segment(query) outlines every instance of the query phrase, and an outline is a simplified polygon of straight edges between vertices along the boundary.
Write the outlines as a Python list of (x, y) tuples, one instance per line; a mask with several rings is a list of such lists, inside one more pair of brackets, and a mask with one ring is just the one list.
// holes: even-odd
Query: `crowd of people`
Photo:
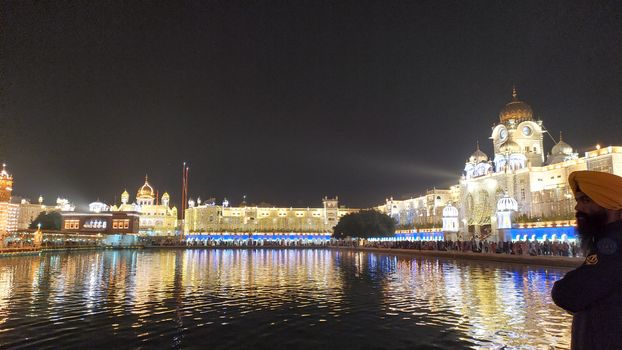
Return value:
[(169, 238), (156, 240), (152, 238), (144, 242), (146, 246), (175, 246), (198, 247), (304, 247), (312, 248), (337, 247), (360, 247), (394, 249), (404, 249), (438, 251), (468, 252), (488, 254), (501, 254), (543, 256), (555, 256), (578, 257), (582, 255), (580, 248), (575, 242), (559, 241), (521, 241), (505, 242), (483, 241), (477, 242), (473, 240), (469, 241), (409, 241), (405, 240), (399, 241), (340, 240), (336, 239), (326, 240), (251, 240), (190, 240), (181, 242), (176, 239)]
[(528, 255), (533, 256), (555, 256), (578, 257), (582, 255), (580, 247), (575, 242), (559, 241), (516, 241), (508, 242), (480, 241), (478, 242), (474, 241), (364, 241), (362, 246), (367, 247), (398, 249), (430, 250), (443, 251), (468, 252), (494, 254)]
[(188, 240), (180, 242), (179, 239), (166, 238), (164, 239), (148, 238), (142, 242), (148, 246), (174, 246), (197, 247), (326, 247), (331, 245), (330, 241), (324, 240), (308, 240), (304, 239), (294, 240), (279, 239), (273, 240), (255, 240), (251, 239), (229, 240), (214, 239), (202, 240)]

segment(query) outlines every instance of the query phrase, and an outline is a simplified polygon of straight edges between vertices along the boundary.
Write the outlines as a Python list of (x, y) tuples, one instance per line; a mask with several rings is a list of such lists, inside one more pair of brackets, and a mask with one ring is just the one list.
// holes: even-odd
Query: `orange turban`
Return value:
[(575, 171), (570, 174), (568, 179), (571, 189), (575, 195), (578, 190), (588, 196), (597, 204), (607, 209), (616, 210), (622, 210), (622, 177), (617, 176), (609, 173), (593, 171)]

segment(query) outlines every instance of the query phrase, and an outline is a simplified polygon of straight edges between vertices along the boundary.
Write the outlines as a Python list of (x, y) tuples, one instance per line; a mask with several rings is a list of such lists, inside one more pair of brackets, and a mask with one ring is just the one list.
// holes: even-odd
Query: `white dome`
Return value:
[(488, 156), (483, 152), (478, 147), (474, 153), (473, 152), (469, 159), (469, 161), (472, 163), (488, 162)]
[(442, 214), (443, 217), (458, 217), (459, 215), (458, 209), (450, 204), (446, 204), (448, 205), (443, 209)]
[(553, 156), (558, 155), (571, 155), (573, 152), (573, 148), (567, 143), (563, 141), (562, 133), (560, 131), (560, 135), (559, 142), (552, 147), (551, 153)]
[(98, 213), (102, 212), (106, 212), (110, 210), (109, 206), (104, 203), (97, 201), (89, 204), (89, 211), (92, 212)]
[(507, 194), (503, 196), (505, 197), (500, 198), (498, 202), (497, 203), (497, 211), (517, 211), (518, 209), (518, 204), (516, 200), (514, 198), (510, 197)]

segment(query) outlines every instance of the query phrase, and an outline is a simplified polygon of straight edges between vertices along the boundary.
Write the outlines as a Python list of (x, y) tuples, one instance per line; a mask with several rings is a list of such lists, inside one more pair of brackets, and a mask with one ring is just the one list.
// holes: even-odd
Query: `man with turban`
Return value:
[(573, 192), (577, 203), (575, 208), (578, 234), (586, 259), (580, 267), (565, 274), (563, 278), (555, 282), (552, 291), (552, 298), (557, 305), (573, 314), (571, 349), (622, 349), (622, 178), (608, 173), (589, 171), (577, 171), (570, 174), (568, 181)]

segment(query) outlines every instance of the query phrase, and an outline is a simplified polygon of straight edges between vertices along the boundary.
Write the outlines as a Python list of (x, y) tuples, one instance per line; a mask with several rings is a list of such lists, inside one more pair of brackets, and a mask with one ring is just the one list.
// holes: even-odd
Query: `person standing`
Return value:
[(577, 203), (575, 208), (580, 246), (586, 257), (584, 263), (579, 267), (569, 272), (554, 284), (551, 294), (555, 304), (573, 314), (571, 348), (575, 350), (586, 349), (622, 349), (622, 178), (608, 173), (589, 171), (578, 171), (570, 174), (568, 181), (573, 192)]

